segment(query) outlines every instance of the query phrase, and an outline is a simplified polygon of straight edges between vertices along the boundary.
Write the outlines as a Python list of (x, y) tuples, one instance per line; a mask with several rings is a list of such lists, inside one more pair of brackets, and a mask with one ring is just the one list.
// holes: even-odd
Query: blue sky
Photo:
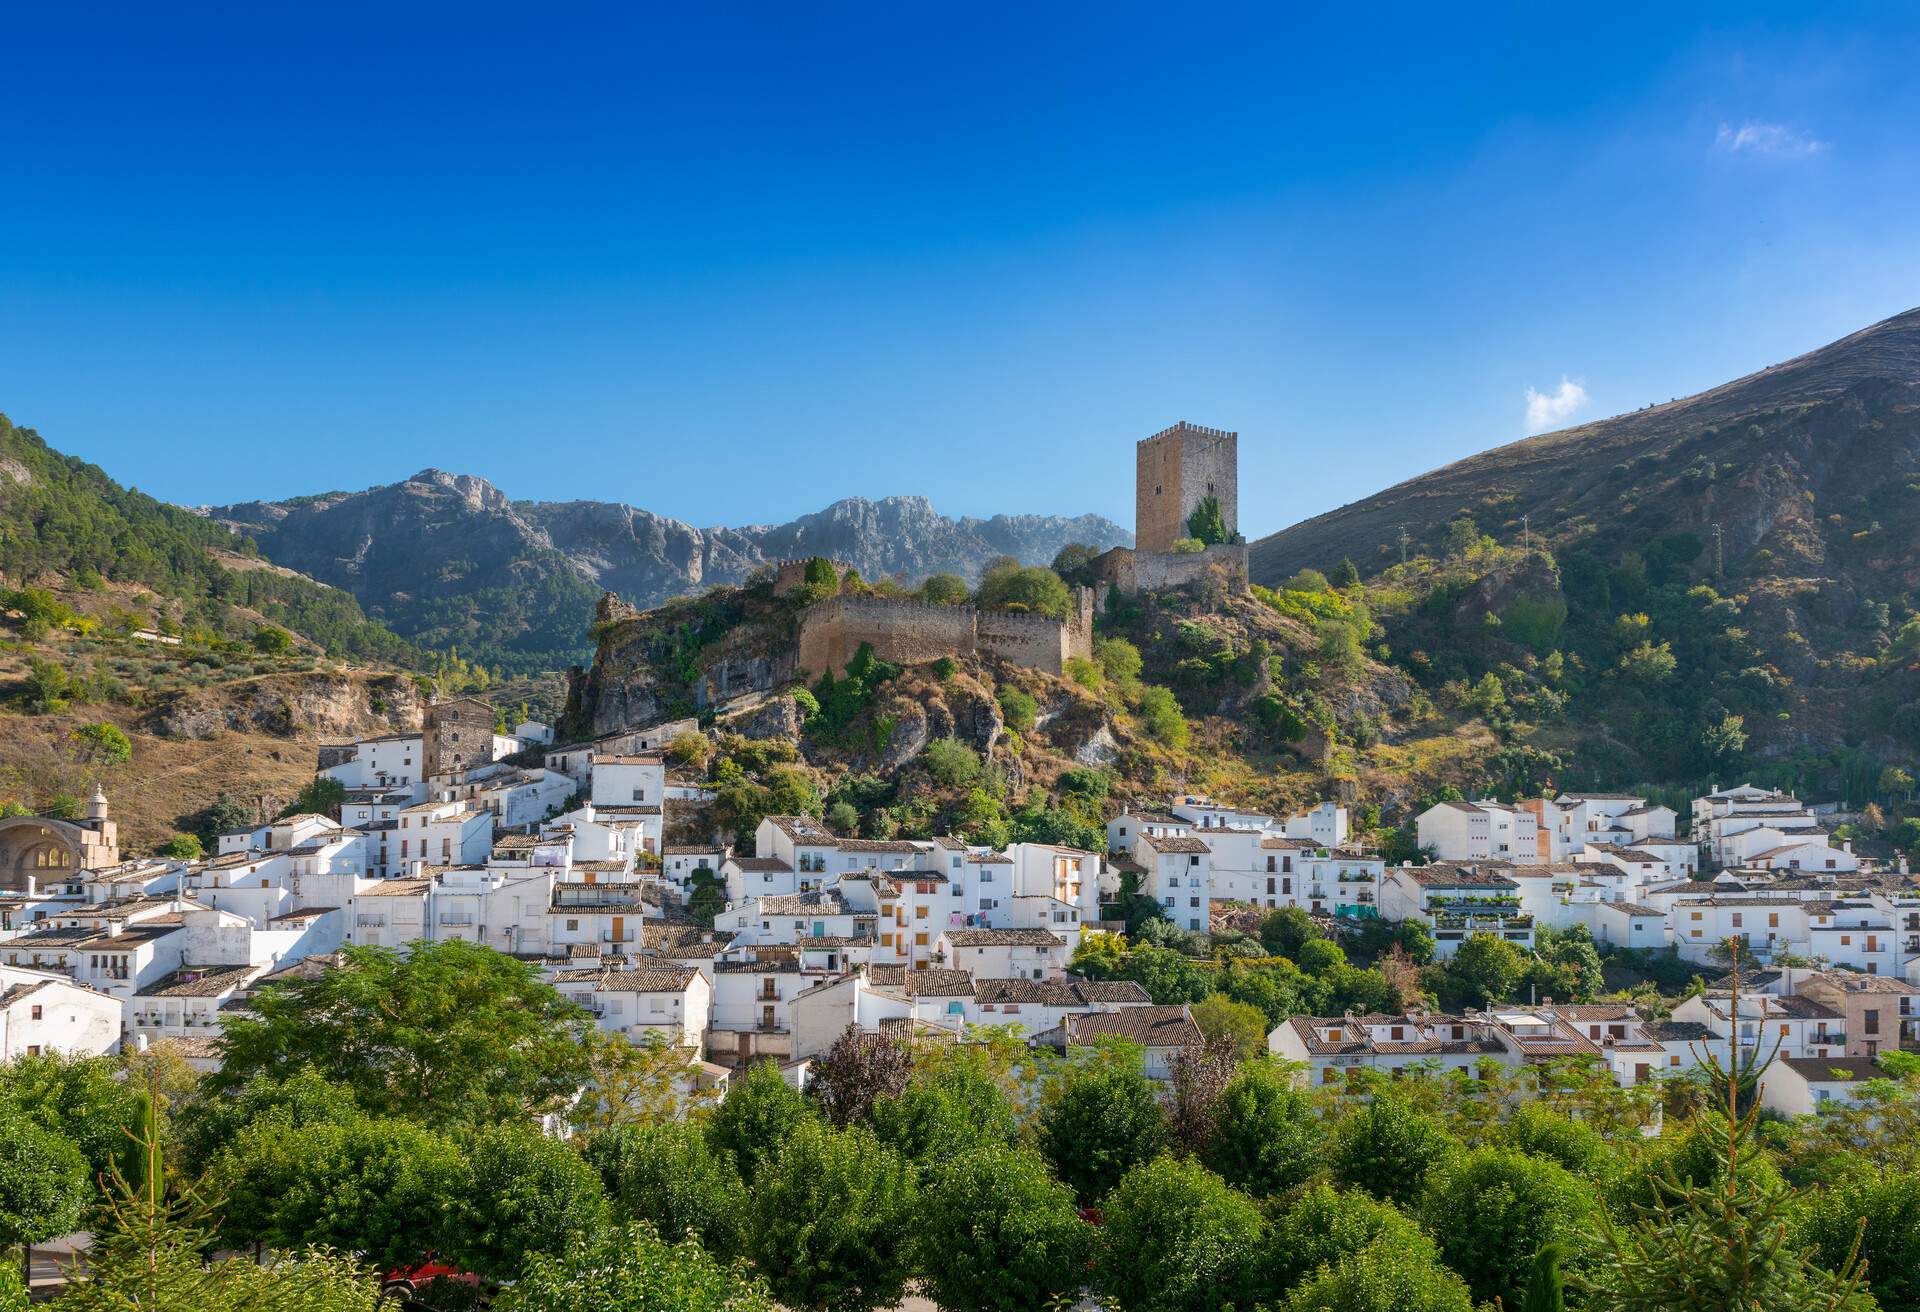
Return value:
[(1131, 524), (1131, 442), (1181, 417), (1241, 432), (1242, 527), (1255, 536), (1499, 442), (1707, 387), (1920, 303), (1920, 11), (1911, 6), (1519, 8), (1371, 8), (1364, 19), (1263, 5), (126, 6), (23, 3), (0, 10), (8, 82), (0, 125), (0, 411), (129, 482), (185, 504), (280, 496), (393, 481), (430, 464), (487, 476), (516, 497), (621, 499), (700, 524), (779, 521), (847, 495), (926, 494), (948, 513), (1097, 510)]

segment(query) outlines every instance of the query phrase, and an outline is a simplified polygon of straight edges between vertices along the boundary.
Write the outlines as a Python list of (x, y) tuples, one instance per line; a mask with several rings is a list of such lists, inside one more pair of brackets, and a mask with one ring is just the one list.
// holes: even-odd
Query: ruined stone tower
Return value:
[(1216, 497), (1230, 537), (1238, 534), (1237, 507), (1237, 434), (1181, 421), (1137, 443), (1136, 552), (1167, 552), (1176, 540), (1189, 536), (1187, 522), (1206, 496)]

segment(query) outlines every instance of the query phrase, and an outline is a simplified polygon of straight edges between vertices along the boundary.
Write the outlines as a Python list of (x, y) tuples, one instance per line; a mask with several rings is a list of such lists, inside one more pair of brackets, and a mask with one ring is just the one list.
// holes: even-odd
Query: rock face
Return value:
[(355, 674), (275, 674), (173, 694), (160, 701), (145, 717), (140, 727), (159, 737), (204, 741), (226, 732), (265, 733), (289, 738), (307, 732), (332, 741), (419, 729), (423, 712), (416, 685), (404, 676)]
[(899, 577), (912, 583), (939, 571), (975, 578), (993, 558), (1008, 554), (1028, 563), (1044, 563), (1070, 541), (1102, 548), (1129, 543), (1130, 534), (1102, 516), (997, 516), (987, 519), (943, 517), (924, 496), (845, 500), (785, 525), (700, 529), (628, 505), (594, 501), (554, 503), (515, 502), (483, 479), (428, 469), (398, 484), (278, 502), (256, 502), (212, 508), (205, 513), (254, 539), (266, 558), (352, 592), (366, 610), (403, 634), (434, 644), (456, 643), (482, 659), (519, 668), (560, 668), (586, 654), (588, 616), (603, 589), (644, 607), (715, 584), (738, 582), (767, 561), (821, 555), (855, 566), (866, 578)]

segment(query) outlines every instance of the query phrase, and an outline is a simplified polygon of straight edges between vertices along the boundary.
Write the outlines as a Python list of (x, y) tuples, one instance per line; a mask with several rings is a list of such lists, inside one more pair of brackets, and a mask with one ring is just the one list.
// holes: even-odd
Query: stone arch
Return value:
[(0, 887), (8, 891), (24, 891), (31, 881), (65, 877), (84, 866), (85, 850), (78, 828), (65, 822), (42, 817), (14, 817), (0, 821)]

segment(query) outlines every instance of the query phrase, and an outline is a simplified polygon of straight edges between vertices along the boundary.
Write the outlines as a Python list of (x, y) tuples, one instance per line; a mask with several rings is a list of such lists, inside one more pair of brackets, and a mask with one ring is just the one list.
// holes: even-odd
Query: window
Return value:
[(577, 919), (567, 919), (566, 926), (569, 931), (577, 930), (579, 923)]
[(919, 905), (915, 907), (915, 920), (927, 919), (928, 914), (928, 908), (924, 905)]
[[(1880, 1014), (1877, 1009), (1869, 1009), (1864, 1011), (1863, 1018), (1863, 1032), (1867, 1035), (1879, 1035), (1879, 1018)], [(36, 1019), (38, 1010), (36, 1007)]]
[(36, 1004), (31, 1006), (31, 1020), (38, 1021), (43, 1019), (43, 1009), (41, 1005)]
[(917, 931), (914, 936), (914, 941), (917, 946), (926, 946), (928, 942), (928, 933), (925, 931)]
[(1200, 863), (1199, 855), (1195, 854), (1189, 856), (1189, 866), (1198, 866)]

